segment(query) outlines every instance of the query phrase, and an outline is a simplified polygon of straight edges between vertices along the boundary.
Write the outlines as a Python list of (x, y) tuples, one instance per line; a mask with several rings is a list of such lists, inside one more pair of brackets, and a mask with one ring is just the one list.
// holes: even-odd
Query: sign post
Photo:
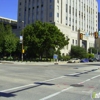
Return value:
[(54, 63), (54, 64), (58, 64), (58, 55), (56, 54), (53, 55)]

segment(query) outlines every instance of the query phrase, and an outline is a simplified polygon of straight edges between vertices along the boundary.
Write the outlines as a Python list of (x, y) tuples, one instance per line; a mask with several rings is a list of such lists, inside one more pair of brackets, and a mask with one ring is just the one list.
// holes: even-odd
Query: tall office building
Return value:
[(98, 31), (100, 31), (100, 12), (98, 12)]
[(87, 49), (90, 47), (94, 47), (94, 37), (93, 33), (98, 30), (98, 4), (96, 0), (19, 0), (18, 3), (18, 23), (17, 27), (20, 28), (22, 28), (22, 21), (24, 21), (24, 26), (27, 26), (25, 25), (33, 23), (37, 20), (39, 20), (43, 22), (49, 22), (54, 24), (60, 29), (63, 34), (65, 34), (66, 38), (70, 38), (69, 45), (64, 47), (61, 51), (62, 53), (62, 54), (66, 55), (70, 50), (71, 49), (71, 45), (77, 45), (79, 44), (78, 31), (80, 28), (80, 32), (84, 34), (83, 39), (84, 40), (80, 40), (80, 46), (82, 46)]

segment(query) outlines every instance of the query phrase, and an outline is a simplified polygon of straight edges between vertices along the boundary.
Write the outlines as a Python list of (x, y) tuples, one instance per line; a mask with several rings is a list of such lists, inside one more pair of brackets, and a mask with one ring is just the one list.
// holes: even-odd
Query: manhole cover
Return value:
[(83, 87), (85, 85), (79, 84), (73, 84), (69, 86), (78, 87)]

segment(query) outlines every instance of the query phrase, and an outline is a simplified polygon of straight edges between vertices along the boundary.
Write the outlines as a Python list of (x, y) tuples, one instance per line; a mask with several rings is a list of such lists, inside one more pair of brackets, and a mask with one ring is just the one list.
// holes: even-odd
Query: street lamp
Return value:
[[(23, 63), (23, 59), (24, 47), (23, 49), (24, 45), (23, 41), (24, 35), (24, 33), (22, 33), (22, 58), (21, 56), (22, 60)], [(22, 21), (22, 31), (24, 28), (24, 21)], [(23, 32), (24, 32), (24, 31), (23, 30)]]

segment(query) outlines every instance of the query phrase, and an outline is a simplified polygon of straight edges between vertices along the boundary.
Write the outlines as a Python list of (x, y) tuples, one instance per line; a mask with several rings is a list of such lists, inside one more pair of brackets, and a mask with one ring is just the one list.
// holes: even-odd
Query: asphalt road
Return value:
[(90, 64), (74, 64), (56, 65), (40, 65), (42, 66), (36, 65), (24, 65), (6, 64), (0, 64), (0, 100), (100, 100), (100, 98), (98, 99), (92, 99), (91, 95), (92, 97), (93, 92), (96, 92), (96, 94), (100, 93), (100, 63), (94, 63)]

